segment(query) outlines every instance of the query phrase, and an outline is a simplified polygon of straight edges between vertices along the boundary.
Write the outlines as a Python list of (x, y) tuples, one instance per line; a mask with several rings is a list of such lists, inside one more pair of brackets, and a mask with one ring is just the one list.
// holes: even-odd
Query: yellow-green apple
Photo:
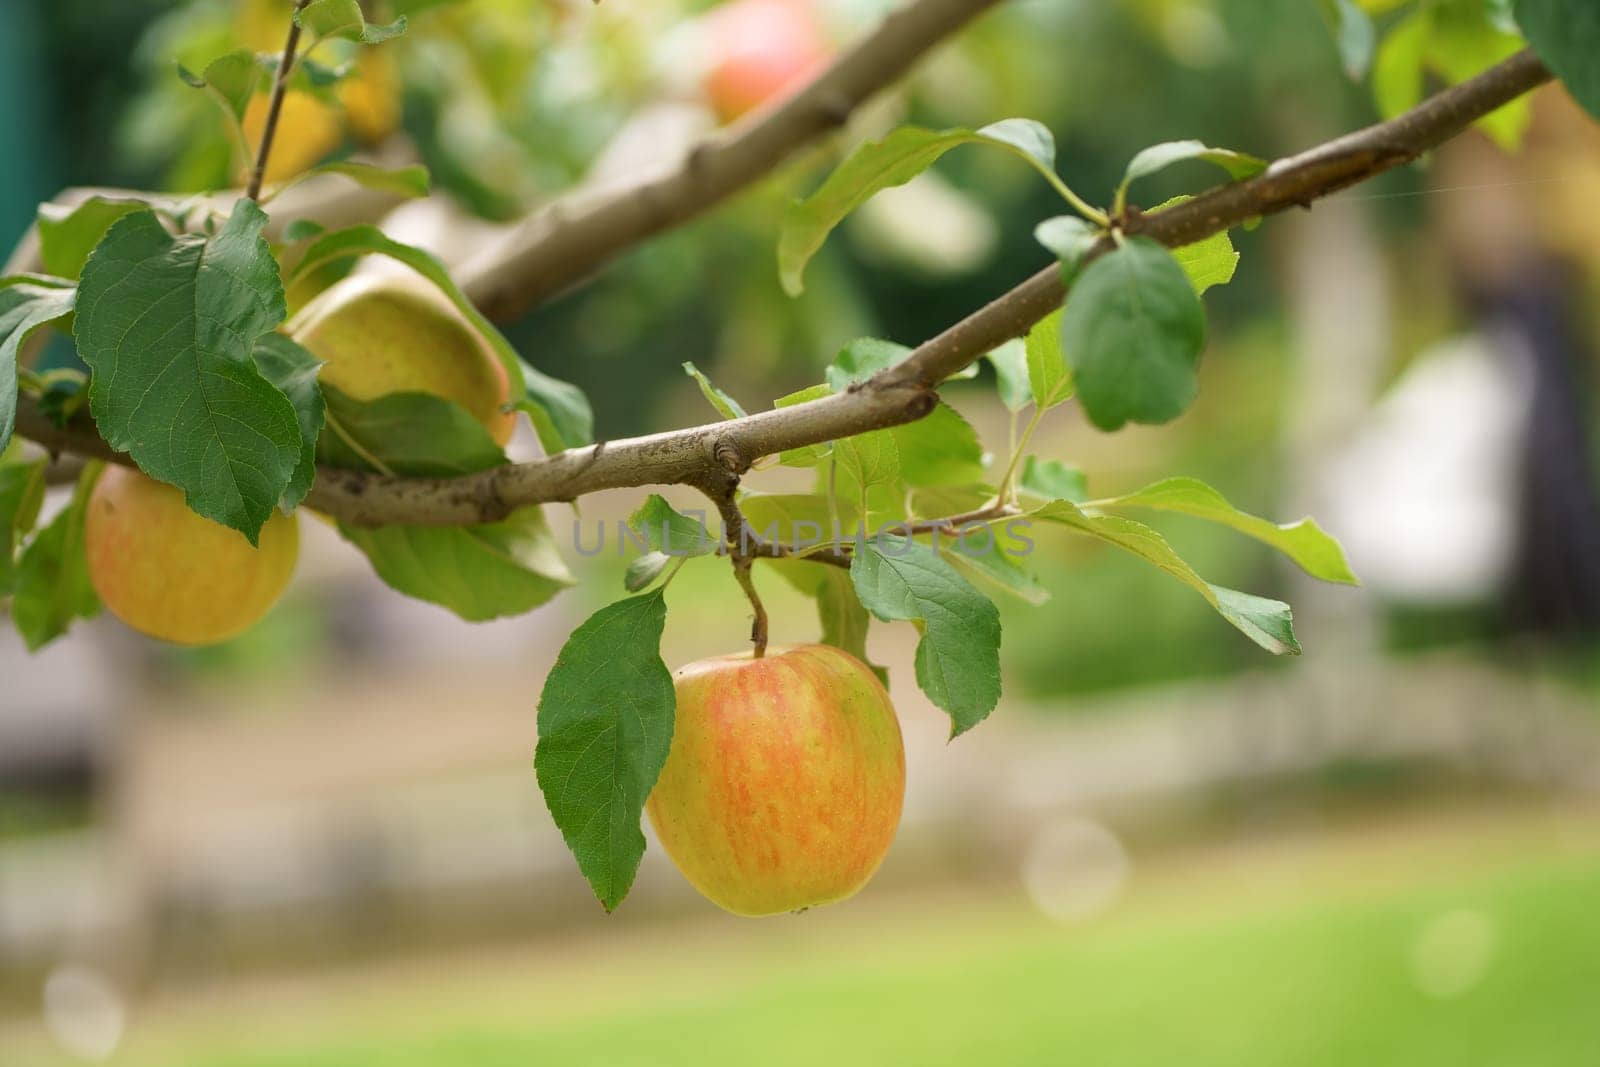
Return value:
[(85, 521), (85, 547), (90, 579), (104, 605), (128, 626), (150, 636), (183, 645), (207, 645), (239, 635), (260, 620), (278, 599), (291, 577), (298, 555), (298, 529), (295, 519), (276, 510), (260, 531), (258, 547), (252, 547), (244, 535), (190, 511), (180, 490), (125, 467), (109, 466), (98, 479), (89, 498)]
[(358, 274), (341, 280), (306, 305), (286, 327), (290, 336), (324, 362), (319, 380), (360, 401), (398, 392), (427, 392), (457, 403), (483, 424), (497, 443), (506, 445), (514, 430), (514, 413), (504, 410), (509, 398), (508, 377), (504, 366), (479, 331), (428, 282), (413, 274)]
[(898, 826), (904, 793), (905, 763), (899, 723), (886, 691), (866, 664), (835, 647), (814, 645), (772, 650), (759, 659), (747, 653), (698, 661), (675, 673), (676, 717), (670, 753), (646, 806), (663, 847), (689, 881), (712, 902), (735, 914), (760, 917), (843, 900), (857, 892), (880, 866)]
[(828, 60), (830, 48), (809, 0), (734, 0), (713, 10), (706, 18), (707, 50), (711, 61), (704, 88), (716, 113), (727, 122), (796, 86)]

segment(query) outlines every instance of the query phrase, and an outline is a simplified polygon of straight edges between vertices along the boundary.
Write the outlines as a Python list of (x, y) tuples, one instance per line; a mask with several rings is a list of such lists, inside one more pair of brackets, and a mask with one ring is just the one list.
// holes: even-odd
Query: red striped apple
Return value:
[(669, 756), (646, 807), (666, 852), (690, 882), (711, 901), (736, 914), (755, 917), (840, 901), (856, 893), (880, 866), (897, 829), (904, 795), (905, 763), (899, 723), (885, 690), (868, 666), (835, 647), (815, 645), (772, 650), (759, 659), (747, 653), (698, 661), (675, 673), (676, 721)]

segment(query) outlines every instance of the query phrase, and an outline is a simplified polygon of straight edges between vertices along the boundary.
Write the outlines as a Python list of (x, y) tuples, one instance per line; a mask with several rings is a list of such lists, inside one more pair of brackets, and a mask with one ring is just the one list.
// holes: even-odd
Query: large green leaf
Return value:
[(604, 909), (613, 910), (629, 892), (646, 844), (639, 825), (644, 804), (670, 752), (675, 708), (674, 682), (658, 651), (667, 611), (663, 594), (657, 591), (608, 605), (582, 624), (567, 640), (545, 682), (538, 709), (538, 740), (535, 758), (536, 776), (550, 812)]
[(93, 462), (80, 476), (71, 501), (25, 548), (17, 562), (12, 584), (11, 616), (30, 651), (36, 651), (65, 633), (75, 619), (93, 617), (102, 607), (90, 580), (84, 548), (84, 524), (89, 496), (102, 465)]
[(1574, 98), (1596, 118), (1600, 118), (1600, 5), (1591, 0), (1514, 0), (1513, 9), (1518, 23), (1528, 41), (1546, 64), (1562, 81)]
[(527, 365), (505, 337), (468, 300), (439, 261), (428, 252), (393, 240), (373, 226), (361, 225), (322, 236), (311, 244), (286, 281), (291, 286), (329, 263), (369, 254), (383, 255), (403, 263), (435, 285), (461, 311), (488, 342), (506, 370), (511, 387), (511, 401), (529, 414), (543, 447), (551, 453), (592, 443), (593, 411), (581, 390), (569, 383), (559, 381)]
[(252, 201), (241, 199), (215, 236), (172, 236), (150, 210), (135, 211), (116, 221), (83, 269), (74, 324), (79, 353), (93, 371), (90, 407), (102, 436), (112, 447), (128, 453), (148, 475), (183, 489), (193, 511), (243, 532), (252, 545), (288, 487), (301, 457), (301, 432), (292, 402), (260, 373), (252, 359), (256, 340), (284, 320), (285, 303), (276, 263), (261, 232), (268, 218)]
[(835, 227), (865, 201), (884, 189), (902, 185), (919, 175), (948, 151), (964, 144), (989, 144), (1013, 152), (1043, 173), (1054, 177), (1054, 140), (1048, 129), (1029, 119), (1007, 119), (979, 129), (934, 130), (915, 126), (900, 127), (880, 141), (864, 143), (842, 162), (809, 198), (792, 203), (786, 212), (778, 244), (778, 261), (783, 288), (793, 296), (803, 290), (802, 278), (805, 267)]
[(1340, 544), (1308, 517), (1291, 524), (1279, 524), (1239, 511), (1211, 486), (1197, 479), (1178, 477), (1159, 481), (1130, 494), (1094, 502), (1095, 509), (1137, 507), (1179, 513), (1223, 524), (1281, 551), (1310, 575), (1325, 581), (1348, 584), (1360, 584), (1349, 567)]
[[(445, 607), (469, 622), (519, 615), (541, 605), (574, 582), (538, 505), (518, 510), (500, 522), (463, 527), (391, 526), (364, 528), (340, 524), (340, 534), (367, 556), (378, 576), (400, 593)], [(457, 405), (430, 394), (412, 393), (387, 394), (370, 403), (357, 402), (326, 384), (327, 422), (318, 452), (331, 463), (405, 476), (448, 477), (489, 469), (505, 463), (505, 455), (480, 424)]]
[(1061, 322), (1061, 345), (1073, 368), (1078, 397), (1091, 421), (1102, 430), (1116, 430), (1128, 422), (1163, 423), (1186, 410), (1198, 390), (1196, 371), (1205, 337), (1205, 313), (1185, 272), (1167, 249), (1153, 240), (1136, 237), (1085, 267), (1068, 295)]
[(379, 577), (400, 593), (445, 607), (469, 623), (523, 614), (544, 603), (574, 583), (539, 507), (531, 506), (517, 511), (501, 522), (463, 527), (392, 526), (363, 528), (340, 524), (340, 534), (365, 554)]
[(1292, 630), (1292, 614), (1287, 604), (1241, 593), (1208, 583), (1195, 572), (1155, 530), (1136, 521), (1086, 510), (1068, 501), (1057, 500), (1028, 512), (1030, 517), (1058, 523), (1127, 551), (1158, 567), (1200, 593), (1219, 614), (1263, 648), (1275, 654), (1299, 654), (1301, 650)]
[(18, 395), (18, 363), (22, 344), (36, 329), (72, 313), (77, 292), (68, 284), (51, 279), (23, 275), (0, 279), (0, 452), (5, 452), (14, 430)]
[(286, 395), (294, 407), (301, 434), (301, 455), (280, 505), (286, 512), (294, 510), (304, 499), (314, 482), (317, 443), (326, 419), (324, 396), (318, 384), (318, 376), (322, 363), (308, 351), (284, 335), (273, 331), (258, 338), (253, 354), (256, 365), (266, 379)]
[(953, 738), (985, 719), (998, 702), (1001, 684), (998, 653), (1001, 637), (999, 616), (994, 604), (974, 587), (931, 547), (905, 538), (885, 537), (863, 545), (853, 558), (850, 573), (861, 603), (875, 616), (885, 621), (909, 621), (917, 624), (923, 635), (914, 657), (918, 686), (951, 717)]

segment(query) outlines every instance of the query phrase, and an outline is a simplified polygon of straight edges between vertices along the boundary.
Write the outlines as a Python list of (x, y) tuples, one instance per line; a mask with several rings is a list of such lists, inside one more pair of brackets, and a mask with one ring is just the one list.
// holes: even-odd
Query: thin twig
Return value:
[(251, 176), (245, 195), (250, 200), (259, 201), (268, 162), (277, 130), (289, 79), (295, 62), (301, 34), (299, 15), (311, 0), (296, 0), (283, 52), (276, 70), (261, 140)]
[(714, 502), (722, 519), (724, 539), (736, 579), (750, 602), (753, 611), (751, 634), (754, 658), (759, 659), (765, 655), (768, 643), (769, 621), (767, 612), (753, 581), (752, 566), (755, 556), (753, 545), (761, 540), (749, 526), (737, 502), (738, 476), (726, 473), (721, 477), (700, 482), (696, 485)]

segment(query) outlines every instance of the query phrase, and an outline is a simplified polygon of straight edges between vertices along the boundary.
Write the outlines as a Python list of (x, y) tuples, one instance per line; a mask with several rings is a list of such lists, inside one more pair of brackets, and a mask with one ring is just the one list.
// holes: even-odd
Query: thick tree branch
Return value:
[[(712, 424), (571, 450), (543, 459), (453, 479), (396, 479), (350, 471), (322, 469), (308, 504), (354, 525), (456, 525), (493, 521), (526, 504), (570, 500), (601, 489), (677, 483), (702, 486), (711, 477), (741, 476), (761, 456), (913, 421), (933, 410), (938, 384), (996, 346), (1023, 333), (1062, 302), (1066, 289), (1054, 264), (917, 348), (908, 359), (845, 392), (803, 404)], [(1475, 78), (1431, 98), (1405, 114), (1277, 162), (1253, 179), (1223, 186), (1158, 214), (1128, 213), (1125, 229), (1175, 247), (1187, 244), (1261, 216), (1304, 205), (1411, 160), (1444, 142), (1481, 117), (1549, 80), (1551, 75), (1531, 52), (1522, 52)], [(51, 448), (115, 459), (87, 421), (59, 430), (25, 399), (19, 410), (18, 431)]]
[(458, 283), (485, 315), (497, 321), (512, 321), (542, 300), (581, 281), (622, 251), (700, 214), (768, 174), (795, 151), (843, 124), (860, 104), (904, 75), (920, 58), (999, 0), (914, 0), (888, 15), (878, 28), (842, 54), (807, 87), (778, 104), (753, 112), (735, 125), (708, 136), (666, 171), (625, 187), (598, 191), (583, 190), (548, 205), (459, 271)]

